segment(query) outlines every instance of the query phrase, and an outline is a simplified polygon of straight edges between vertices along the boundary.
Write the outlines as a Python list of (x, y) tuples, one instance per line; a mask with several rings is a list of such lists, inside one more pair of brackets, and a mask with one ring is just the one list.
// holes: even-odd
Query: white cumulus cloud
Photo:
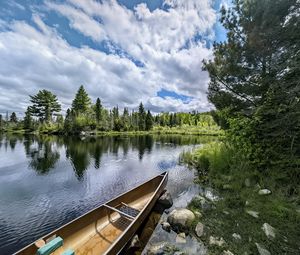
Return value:
[[(132, 11), (114, 0), (109, 0), (101, 2), (89, 0), (69, 0), (63, 4), (47, 0), (44, 5), (48, 12), (55, 12), (67, 19), (71, 28), (91, 39), (95, 44), (99, 44), (105, 40), (113, 50), (108, 53), (94, 49), (89, 45), (78, 47), (73, 46), (64, 39), (64, 35), (59, 33), (56, 27), (50, 27), (45, 23), (44, 16), (38, 13), (32, 15), (33, 25), (25, 21), (0, 22), (5, 29), (0, 30), (0, 112), (11, 111), (22, 112), (29, 103), (29, 94), (34, 94), (40, 89), (48, 89), (57, 94), (60, 101), (65, 109), (69, 106), (78, 87), (83, 83), (93, 100), (99, 96), (108, 108), (116, 105), (120, 107), (127, 106), (131, 108), (136, 107), (141, 100), (153, 111), (189, 111), (193, 110), (204, 111), (211, 108), (206, 97), (206, 92), (209, 79), (208, 74), (202, 70), (202, 60), (211, 58), (212, 52), (207, 46), (205, 40), (195, 40), (195, 36), (211, 40), (215, 39), (213, 27), (216, 22), (216, 15), (210, 0), (165, 0), (163, 9), (150, 10), (145, 3), (138, 4)], [(157, 96), (157, 92), (163, 89), (192, 97), (187, 103), (178, 98), (167, 97), (163, 98)], [(143, 64), (137, 66), (136, 61)]]

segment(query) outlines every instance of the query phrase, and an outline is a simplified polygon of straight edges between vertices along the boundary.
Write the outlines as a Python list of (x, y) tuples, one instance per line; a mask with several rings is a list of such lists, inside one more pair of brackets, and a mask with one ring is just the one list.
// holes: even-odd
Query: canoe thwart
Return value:
[(120, 214), (120, 215), (130, 219), (130, 220), (134, 220), (136, 218), (132, 216), (122, 211), (121, 211), (114, 207), (112, 207), (106, 204), (102, 205), (107, 208)]

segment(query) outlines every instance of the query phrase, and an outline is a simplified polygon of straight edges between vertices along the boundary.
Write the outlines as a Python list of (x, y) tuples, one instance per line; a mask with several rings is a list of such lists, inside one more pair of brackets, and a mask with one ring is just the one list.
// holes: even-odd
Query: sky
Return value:
[(43, 88), (55, 93), (64, 111), (69, 107), (80, 85), (84, 85), (94, 103), (98, 96), (105, 107), (111, 108), (116, 105), (133, 109), (142, 101), (146, 108), (154, 112), (170, 112), (208, 111), (214, 107), (207, 100), (207, 89), (209, 81), (208, 73), (202, 70), (202, 61), (211, 59), (213, 41), (226, 41), (226, 32), (218, 20), (220, 7), (228, 4), (229, 0), (104, 0), (100, 1), (90, 0), (8, 0), (0, 2), (0, 113), (15, 111), (18, 115), (22, 114), (30, 103), (28, 95), (33, 95)]

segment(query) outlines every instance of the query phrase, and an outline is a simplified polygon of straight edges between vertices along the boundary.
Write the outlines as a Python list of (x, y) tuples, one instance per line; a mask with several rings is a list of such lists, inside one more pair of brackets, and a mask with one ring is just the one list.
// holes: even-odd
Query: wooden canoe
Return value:
[(60, 255), (70, 249), (75, 252), (75, 255), (81, 255), (86, 254), (91, 255), (110, 254), (114, 255), (119, 253), (126, 244), (133, 236), (146, 217), (151, 211), (155, 203), (162, 193), (166, 186), (168, 177), (168, 173), (164, 172), (135, 188), (127, 192), (79, 217), (67, 224), (57, 229), (40, 239), (39, 242), (35, 242), (20, 250), (15, 254), (30, 255), (37, 254), (38, 248), (38, 243), (45, 241), (46, 244), (55, 237), (61, 237), (63, 240), (63, 245), (50, 254), (56, 255)]

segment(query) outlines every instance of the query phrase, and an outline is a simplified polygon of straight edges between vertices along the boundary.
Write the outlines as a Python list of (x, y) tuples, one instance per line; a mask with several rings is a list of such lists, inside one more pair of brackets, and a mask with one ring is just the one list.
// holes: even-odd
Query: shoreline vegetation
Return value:
[(0, 114), (0, 131), (9, 133), (24, 134), (41, 134), (94, 136), (123, 135), (168, 134), (193, 135), (210, 135), (217, 136), (224, 133), (214, 120), (213, 116), (213, 112), (200, 113), (195, 111), (187, 113), (181, 112), (171, 113), (167, 112), (163, 112), (153, 115), (149, 110), (145, 110), (143, 103), (141, 102), (137, 110), (130, 110), (126, 106), (121, 114), (118, 106), (108, 109), (103, 106), (99, 97), (93, 105), (89, 96), (82, 85), (80, 86), (72, 103), (72, 107), (66, 110), (65, 117), (61, 113), (61, 106), (56, 97), (52, 92), (45, 90), (41, 90), (35, 95), (30, 97), (31, 105), (27, 108), (23, 119), (18, 119), (16, 113), (12, 112), (10, 116), (6, 113), (5, 119)]
[[(180, 161), (192, 168), (196, 169), (197, 175), (195, 182), (215, 194), (217, 199), (213, 199), (202, 194), (194, 197), (188, 208), (202, 217), (193, 223), (192, 234), (195, 235), (193, 230), (199, 222), (204, 230), (199, 240), (203, 241), (208, 248), (209, 254), (221, 254), (225, 251), (233, 252), (227, 254), (297, 254), (300, 248), (298, 238), (300, 233), (298, 228), (300, 220), (299, 199), (298, 195), (289, 195), (289, 191), (293, 186), (293, 182), (284, 182), (284, 176), (273, 169), (262, 174), (235, 148), (228, 141), (228, 137), (220, 141), (214, 141), (192, 151), (183, 152), (180, 157)], [(261, 248), (271, 253), (264, 253), (258, 252)], [(215, 239), (219, 242), (211, 242)]]

